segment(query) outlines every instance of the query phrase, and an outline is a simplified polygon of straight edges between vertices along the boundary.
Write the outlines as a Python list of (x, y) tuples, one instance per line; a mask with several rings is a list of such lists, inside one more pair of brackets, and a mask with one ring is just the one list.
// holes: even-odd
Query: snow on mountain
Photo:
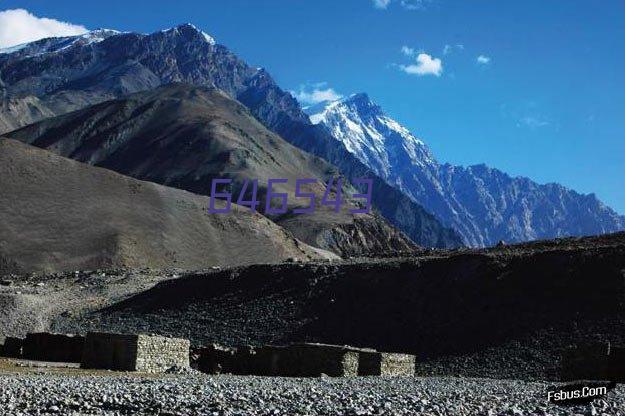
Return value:
[[(424, 143), (413, 135), (405, 128), (385, 114), (380, 107), (373, 103), (365, 93), (351, 95), (346, 99), (326, 103), (325, 107), (320, 111), (310, 115), (311, 122), (315, 124), (322, 123), (329, 127), (334, 137), (340, 138), (347, 149), (379, 174), (385, 177), (393, 177), (398, 163), (408, 163), (416, 165), (430, 164), (433, 160), (431, 153)], [(309, 108), (308, 112), (314, 112), (315, 108)]]
[(192, 31), (199, 32), (208, 43), (215, 46), (216, 42), (212, 36), (201, 30), (194, 25), (190, 23), (186, 23), (181, 25), (160, 31), (163, 33), (175, 32), (177, 33), (181, 30), (187, 29), (191, 29)]
[(28, 43), (23, 43), (25, 44), (21, 44), (9, 47), (4, 48), (0, 48), (0, 54), (8, 54), (19, 51), (20, 50), (28, 46), (30, 44)]
[[(78, 45), (85, 46), (91, 44), (100, 42), (112, 36), (118, 35), (127, 32), (122, 32), (110, 29), (96, 29), (80, 35), (48, 38), (0, 49), (0, 54), (6, 55), (20, 52), (19, 57), (20, 59), (37, 56), (44, 54), (59, 52), (71, 47)], [(160, 31), (163, 33), (169, 33), (173, 32), (178, 33), (187, 30), (194, 32), (200, 33), (204, 40), (211, 45), (215, 45), (216, 41), (212, 36), (202, 31), (190, 23), (186, 23), (181, 25)]]
[(540, 185), (526, 178), (513, 178), (498, 170), (483, 165), (464, 167), (441, 164), (435, 159), (426, 144), (386, 114), (364, 94), (356, 94), (336, 101), (328, 102), (306, 109), (312, 123), (325, 125), (335, 138), (343, 143), (346, 149), (391, 184), (405, 193), (462, 235), (466, 243), (475, 246), (495, 245), (499, 240), (514, 242), (574, 235), (600, 234), (625, 229), (625, 217), (620, 216), (592, 195), (581, 195), (558, 184)]
[(122, 33), (118, 31), (109, 29), (97, 29), (80, 35), (72, 36), (47, 38), (27, 43), (6, 48), (0, 49), (0, 54), (12, 54), (20, 51), (19, 57), (20, 59), (37, 56), (43, 54), (59, 52), (79, 44), (83, 46), (100, 42), (109, 37)]

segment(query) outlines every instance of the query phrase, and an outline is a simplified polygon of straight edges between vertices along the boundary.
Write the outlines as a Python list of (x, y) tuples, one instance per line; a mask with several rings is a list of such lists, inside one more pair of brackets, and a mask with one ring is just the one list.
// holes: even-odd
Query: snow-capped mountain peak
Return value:
[(334, 137), (343, 142), (347, 149), (383, 177), (391, 175), (393, 167), (399, 163), (406, 163), (420, 165), (432, 161), (433, 157), (425, 144), (397, 122), (386, 115), (379, 106), (372, 101), (366, 93), (357, 93), (336, 101), (326, 102), (306, 109), (312, 123), (317, 124), (321, 123), (330, 129)]
[[(22, 59), (60, 52), (78, 45), (83, 46), (101, 42), (113, 36), (128, 33), (110, 29), (95, 29), (79, 35), (48, 38), (0, 49), (0, 56), (15, 54), (17, 58)], [(193, 39), (198, 39), (214, 46), (216, 42), (213, 37), (199, 29), (194, 24), (186, 23), (171, 28), (159, 31), (160, 33), (177, 35)]]
[(185, 23), (174, 27), (160, 31), (163, 33), (174, 33), (179, 34), (190, 33), (199, 34), (207, 42), (212, 45), (215, 45), (216, 43), (215, 39), (212, 36), (190, 23)]
[(72, 47), (78, 44), (87, 45), (100, 42), (112, 36), (122, 33), (118, 31), (110, 29), (96, 29), (79, 35), (59, 37), (46, 38), (6, 48), (0, 49), (0, 54), (6, 55), (18, 52), (20, 52), (19, 57), (22, 58), (32, 57), (45, 54), (58, 52)]
[(463, 167), (437, 163), (425, 144), (399, 123), (391, 118), (363, 92), (336, 101), (323, 103), (306, 109), (312, 123), (325, 125), (335, 138), (343, 143), (344, 147), (393, 186), (401, 190), (462, 235), (467, 244), (475, 246), (491, 245), (500, 240), (521, 241), (570, 235), (583, 235), (617, 231), (625, 228), (625, 219), (604, 205), (595, 196), (578, 194), (559, 185), (540, 185), (522, 177), (514, 178), (498, 170), (482, 165)]

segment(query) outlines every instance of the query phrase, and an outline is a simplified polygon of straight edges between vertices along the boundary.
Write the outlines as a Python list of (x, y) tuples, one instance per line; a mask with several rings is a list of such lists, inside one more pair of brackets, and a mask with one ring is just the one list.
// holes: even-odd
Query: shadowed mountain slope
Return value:
[[(246, 179), (259, 181), (259, 201), (265, 201), (268, 178), (287, 178), (289, 183), (274, 185), (274, 192), (287, 192), (290, 208), (307, 206), (309, 200), (295, 197), (295, 181), (300, 178), (315, 178), (319, 183), (304, 190), (317, 194), (317, 208), (314, 213), (301, 215), (270, 215), (272, 219), (290, 230), (295, 236), (312, 245), (333, 251), (340, 255), (358, 255), (410, 250), (416, 246), (378, 214), (351, 214), (347, 211), (357, 207), (350, 199), (339, 213), (319, 204), (325, 188), (321, 185), (339, 174), (335, 168), (321, 159), (305, 153), (268, 130), (250, 114), (248, 109), (219, 90), (191, 86), (184, 84), (171, 84), (123, 98), (102, 103), (78, 111), (39, 122), (6, 135), (82, 162), (107, 168), (129, 176), (183, 189), (200, 194), (209, 194), (213, 178), (232, 178), (231, 192), (235, 202)], [(357, 191), (346, 185), (345, 194), (350, 195)]]
[(126, 177), (111, 171), (86, 165), (13, 140), (0, 139), (0, 273), (17, 272), (72, 270), (123, 266), (132, 267), (165, 267), (194, 268), (282, 261), (290, 257), (305, 259), (329, 256), (298, 241), (291, 234), (261, 215), (249, 213), (247, 209), (235, 206), (231, 215), (211, 215), (207, 213), (208, 199), (188, 192)]

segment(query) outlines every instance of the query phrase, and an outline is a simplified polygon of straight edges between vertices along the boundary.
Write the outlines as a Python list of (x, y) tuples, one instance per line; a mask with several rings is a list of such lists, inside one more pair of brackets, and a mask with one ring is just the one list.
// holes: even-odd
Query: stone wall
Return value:
[(231, 361), (228, 365), (227, 370), (228, 373), (240, 375), (262, 375), (267, 371), (262, 361), (257, 357), (258, 351), (257, 352), (258, 347), (246, 346), (238, 346), (236, 349)]
[(295, 377), (315, 377), (323, 375), (337, 377), (358, 375), (358, 353), (340, 346), (320, 344), (297, 344), (289, 346), (268, 346), (257, 348), (255, 352), (250, 358), (252, 364), (251, 369), (256, 375)]
[(215, 344), (194, 351), (198, 356), (197, 365), (197, 369), (205, 373), (212, 374), (238, 374), (240, 373), (237, 367), (235, 357), (238, 351), (236, 348), (225, 347)]
[(70, 362), (81, 362), (85, 338), (80, 336), (46, 333), (29, 333), (24, 341), (23, 348), (23, 357), (27, 359), (45, 361)]
[(415, 356), (407, 354), (384, 353), (368, 348), (357, 348), (339, 345), (317, 344), (306, 343), (286, 346), (268, 345), (261, 347), (254, 347), (248, 346), (235, 348), (231, 348), (213, 345), (197, 350), (197, 367), (200, 371), (211, 374), (226, 374), (291, 377), (317, 377), (323, 374), (334, 377), (355, 376), (414, 376), (415, 370)]
[(85, 340), (81, 364), (81, 368), (96, 369), (105, 369), (123, 371), (134, 371), (136, 366), (137, 346), (138, 335), (128, 335), (101, 333), (88, 333)]
[(361, 351), (359, 354), (359, 369), (358, 374), (362, 376), (413, 376), (415, 373), (415, 356), (407, 354)]
[(6, 337), (4, 342), (3, 351), (3, 356), (11, 358), (21, 358), (22, 356), (23, 344), (24, 340), (20, 338), (12, 337)]
[(163, 372), (174, 366), (189, 368), (189, 355), (190, 341), (183, 339), (162, 337), (158, 336), (110, 334), (104, 333), (89, 333), (86, 337), (81, 364), (81, 368), (106, 369), (124, 371), (159, 372)]
[(164, 372), (169, 369), (175, 366), (183, 368), (189, 368), (189, 363), (190, 341), (186, 339), (156, 336), (138, 335), (137, 340), (137, 351), (135, 371), (154, 373)]

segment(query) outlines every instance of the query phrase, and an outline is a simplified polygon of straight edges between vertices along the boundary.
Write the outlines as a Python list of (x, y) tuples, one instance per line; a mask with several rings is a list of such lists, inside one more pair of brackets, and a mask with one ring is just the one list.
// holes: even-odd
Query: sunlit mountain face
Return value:
[(467, 244), (474, 246), (489, 246), (501, 241), (516, 242), (573, 235), (590, 235), (617, 231), (625, 228), (625, 219), (604, 204), (593, 195), (581, 195), (558, 184), (541, 185), (522, 177), (514, 178), (499, 170), (482, 165), (465, 167), (439, 163), (425, 143), (388, 115), (365, 94), (360, 93), (335, 101), (322, 103), (306, 109), (313, 123), (326, 126), (334, 137), (342, 143), (346, 149), (393, 186), (401, 190), (459, 233)]

